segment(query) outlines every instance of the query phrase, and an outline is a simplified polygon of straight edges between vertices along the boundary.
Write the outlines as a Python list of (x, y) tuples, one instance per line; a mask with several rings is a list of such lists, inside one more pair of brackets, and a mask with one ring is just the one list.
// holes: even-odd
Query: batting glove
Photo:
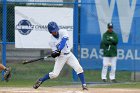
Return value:
[(54, 58), (55, 58), (59, 56), (60, 56), (61, 51), (57, 50), (55, 51), (50, 55)]

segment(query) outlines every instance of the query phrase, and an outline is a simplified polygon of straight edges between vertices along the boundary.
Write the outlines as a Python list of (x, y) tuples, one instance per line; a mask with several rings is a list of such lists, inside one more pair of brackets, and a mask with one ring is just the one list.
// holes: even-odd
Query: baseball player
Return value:
[(106, 78), (108, 67), (109, 66), (111, 66), (111, 70), (109, 76), (110, 80), (114, 83), (118, 83), (117, 82), (115, 78), (116, 65), (117, 57), (117, 50), (118, 38), (117, 34), (113, 31), (113, 25), (112, 23), (108, 23), (107, 27), (108, 29), (103, 35), (101, 43), (101, 49), (103, 49), (103, 65), (102, 70), (101, 77), (103, 81), (103, 82), (107, 82), (107, 76)]
[(58, 26), (55, 22), (49, 22), (48, 25), (48, 31), (50, 32), (51, 36), (50, 47), (51, 45), (52, 53), (51, 55), (54, 59), (55, 57), (55, 63), (53, 71), (47, 74), (43, 77), (39, 79), (38, 80), (33, 87), (35, 89), (36, 89), (45, 81), (49, 79), (52, 79), (58, 77), (58, 76), (62, 69), (65, 64), (65, 63), (72, 67), (77, 73), (79, 78), (80, 78), (80, 80), (82, 84), (82, 89), (84, 90), (88, 90), (86, 84), (84, 76), (83, 70), (77, 59), (70, 50), (71, 50), (70, 45), (68, 32), (64, 30), (60, 30)]
[(8, 82), (11, 76), (11, 68), (9, 67), (5, 67), (4, 65), (0, 64), (0, 71), (4, 70), (5, 71), (4, 76), (4, 80)]

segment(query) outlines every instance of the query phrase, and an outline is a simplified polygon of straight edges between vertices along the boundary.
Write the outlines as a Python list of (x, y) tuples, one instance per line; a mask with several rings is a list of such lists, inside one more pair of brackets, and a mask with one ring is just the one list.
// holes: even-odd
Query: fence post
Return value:
[[(5, 67), (6, 65), (6, 37), (7, 23), (7, 0), (3, 0), (3, 14), (2, 12), (3, 16), (3, 24), (2, 22), (3, 26), (3, 30), (2, 33), (3, 31), (2, 36), (2, 63)], [(2, 79), (3, 81), (4, 72), (3, 70), (2, 73)]]
[[(75, 0), (74, 5), (73, 19), (73, 29), (74, 27), (73, 32), (73, 44), (74, 42), (73, 46), (73, 50), (74, 54), (76, 57), (77, 59), (78, 57), (78, 0)], [(78, 77), (76, 72), (73, 70), (72, 72), (73, 76), (73, 80), (76, 81), (78, 81)]]

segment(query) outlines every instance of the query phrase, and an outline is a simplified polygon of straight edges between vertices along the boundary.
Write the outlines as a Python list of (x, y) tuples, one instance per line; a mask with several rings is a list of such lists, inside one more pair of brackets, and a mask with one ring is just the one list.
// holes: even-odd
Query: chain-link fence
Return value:
[[(15, 48), (15, 43), (14, 45), (15, 39), (15, 12), (15, 7), (31, 7), (38, 8), (36, 7), (55, 8), (69, 8), (73, 9), (74, 7), (74, 0), (7, 0), (7, 30), (6, 41), (9, 42), (14, 42), (11, 44), (8, 43), (6, 47), (6, 54), (7, 66), (13, 67), (12, 68), (12, 74), (13, 74), (12, 78), (10, 82), (13, 82), (14, 85), (19, 84), (17, 85), (22, 85), (22, 83), (29, 85), (34, 84), (34, 83), (38, 78), (43, 76), (47, 73), (53, 70), (54, 60), (55, 59), (49, 58), (45, 61), (41, 61), (34, 63), (25, 65), (21, 65), (23, 60), (28, 60), (38, 58), (47, 55), (49, 55), (51, 51), (50, 49), (33, 49)], [(77, 34), (77, 42), (76, 46), (80, 46), (79, 49), (78, 54), (79, 52), (79, 57), (81, 57), (80, 55), (81, 53), (80, 48), (84, 48), (85, 47), (89, 48), (92, 52), (91, 56), (96, 56), (96, 52), (91, 49), (95, 46), (96, 46), (98, 52), (99, 43), (98, 45), (99, 41), (98, 36), (100, 39), (99, 30), (98, 24), (97, 20), (104, 24), (108, 23), (103, 20), (98, 18), (97, 12), (93, 9), (96, 9), (95, 4), (96, 3), (79, 3), (79, 12), (78, 17), (73, 16), (73, 18), (77, 24), (74, 25), (74, 29), (78, 29), (79, 31)], [(56, 82), (67, 84), (72, 82), (72, 70), (69, 66), (65, 66), (62, 71), (59, 77), (59, 78), (52, 80), (52, 85), (56, 85)], [(101, 82), (101, 69), (89, 69), (85, 71), (85, 77), (87, 82)], [(134, 73), (132, 73), (128, 71), (117, 71), (116, 77), (119, 81), (123, 82), (130, 81), (135, 78)], [(3, 5), (1, 0), (0, 3), (0, 43), (2, 40), (2, 34), (3, 28), (2, 19), (2, 15)], [(93, 61), (97, 61), (97, 59), (88, 59), (84, 60), (81, 58), (78, 59), (81, 61), (85, 61), (87, 62), (87, 60), (92, 63)], [(87, 37), (93, 37), (92, 34), (93, 34), (96, 33), (96, 34), (93, 41), (93, 39), (88, 41)], [(82, 21), (86, 19), (90, 19), (88, 21), (92, 22), (90, 24), (87, 23), (88, 26), (85, 27), (86, 21)], [(94, 67), (96, 68), (99, 64), (100, 66), (102, 65), (98, 63), (102, 63), (102, 60), (100, 59), (96, 66)], [(84, 33), (82, 33), (88, 31), (86, 30), (90, 30), (88, 34)], [(90, 43), (94, 41), (98, 43), (92, 44)], [(87, 43), (83, 42), (83, 40), (85, 40), (89, 42)], [(21, 13), (20, 13), (23, 17), (27, 17)], [(97, 28), (93, 31), (92, 32), (93, 27)], [(88, 5), (88, 6), (83, 8), (84, 5)], [(89, 16), (83, 16), (82, 18), (82, 15), (86, 15), (86, 14)], [(87, 66), (87, 63), (84, 63), (85, 65), (83, 66)], [(87, 8), (91, 8), (91, 11), (90, 9), (88, 10)], [(53, 11), (51, 12), (55, 12), (57, 11)], [(41, 15), (43, 14), (39, 14), (37, 15)], [(92, 23), (96, 23), (92, 25)], [(2, 46), (1, 43), (0, 46)], [(85, 10), (87, 9), (88, 11)]]
[[(7, 41), (6, 50), (6, 60), (7, 66), (13, 67), (12, 68), (12, 77), (11, 82), (18, 81), (13, 84), (15, 84), (18, 82), (28, 82), (31, 84), (33, 84), (38, 78), (43, 76), (47, 73), (53, 70), (54, 60), (55, 59), (49, 58), (45, 61), (42, 60), (38, 62), (32, 64), (22, 65), (22, 61), (27, 60), (35, 59), (41, 57), (48, 55), (52, 52), (51, 51), (50, 49), (32, 49), (34, 48), (27, 49), (15, 48), (15, 43), (14, 45), (15, 39), (15, 18), (15, 8), (16, 6), (21, 7), (34, 7), (55, 8), (62, 8), (67, 9), (65, 8), (73, 9), (74, 4), (72, 0), (64, 0), (66, 3), (63, 2), (63, 0), (21, 0), (7, 0), (7, 28), (6, 43)], [(65, 83), (65, 82), (69, 82), (68, 83), (72, 81), (72, 69), (67, 66), (66, 66), (62, 69), (64, 69), (61, 73), (60, 77), (59, 78), (54, 80), (54, 84), (57, 81)], [(2, 30), (3, 32), (2, 23), (2, 9), (3, 11), (2, 3), (0, 3), (0, 28), (1, 34), (0, 32), (1, 42), (2, 40)], [(22, 12), (21, 15), (22, 16), (26, 18), (26, 17)], [(55, 11), (56, 10), (52, 11), (55, 12)], [(63, 78), (63, 79), (60, 78), (64, 77)]]

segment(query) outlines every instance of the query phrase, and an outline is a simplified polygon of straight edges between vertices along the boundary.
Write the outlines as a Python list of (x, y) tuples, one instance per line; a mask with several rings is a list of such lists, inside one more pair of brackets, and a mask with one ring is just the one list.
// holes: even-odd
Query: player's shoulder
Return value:
[(116, 34), (118, 34), (114, 31), (113, 29), (113, 33)]
[(103, 35), (107, 35), (108, 33), (108, 29), (107, 31), (103, 33)]
[(66, 36), (64, 35), (68, 36), (68, 34), (67, 30), (59, 30), (59, 34), (63, 36)]
[(117, 34), (113, 29), (113, 34), (117, 35)]
[(61, 29), (60, 28), (59, 33), (67, 33), (67, 30)]

